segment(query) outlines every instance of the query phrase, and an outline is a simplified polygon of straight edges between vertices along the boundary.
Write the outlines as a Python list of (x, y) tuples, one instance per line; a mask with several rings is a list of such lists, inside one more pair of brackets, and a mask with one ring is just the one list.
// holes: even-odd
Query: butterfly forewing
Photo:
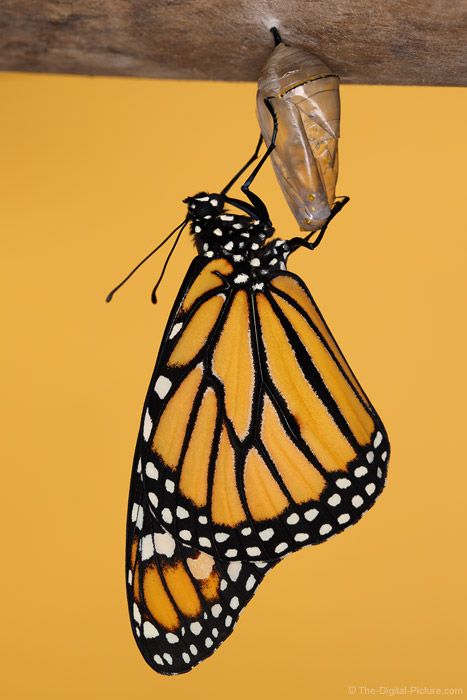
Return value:
[(206, 242), (208, 256), (197, 257), (172, 313), (144, 409), (138, 452), (148, 510), (179, 543), (189, 545), (222, 561), (274, 561), (306, 545), (320, 543), (357, 521), (376, 499), (384, 485), (389, 448), (384, 427), (347, 364), (302, 280), (284, 270), (288, 246), (283, 240), (253, 247), (258, 257), (247, 260), (231, 242), (253, 246), (241, 236), (249, 230), (246, 216), (213, 220), (216, 254)]

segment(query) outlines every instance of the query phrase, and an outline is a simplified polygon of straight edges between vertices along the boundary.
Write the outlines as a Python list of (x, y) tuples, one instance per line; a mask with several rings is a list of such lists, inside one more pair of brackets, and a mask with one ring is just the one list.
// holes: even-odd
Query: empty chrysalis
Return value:
[(268, 99), (277, 116), (278, 128), (276, 147), (270, 156), (280, 185), (288, 203), (302, 230), (315, 231), (322, 227), (330, 215), (334, 203), (338, 168), (338, 145), (340, 118), (339, 78), (317, 57), (303, 49), (288, 46), (281, 41), (277, 31), (273, 30), (277, 45), (263, 67), (258, 81), (257, 104), (257, 114), (262, 134), (268, 146), (270, 142), (273, 128), (270, 112), (263, 101)]

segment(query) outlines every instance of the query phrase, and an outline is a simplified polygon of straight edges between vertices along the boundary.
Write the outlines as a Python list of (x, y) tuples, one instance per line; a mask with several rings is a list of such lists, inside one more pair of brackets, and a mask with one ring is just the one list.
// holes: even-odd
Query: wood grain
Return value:
[(47, 1), (3, 0), (0, 7), (0, 69), (15, 71), (130, 76), (203, 80), (255, 81), (273, 43), (267, 27), (276, 22), (287, 42), (310, 49), (341, 75), (344, 83), (460, 86), (467, 84), (467, 6), (464, 0), (390, 0), (384, 1), (348, 0), (329, 1), (319, 0), (145, 0), (52, 0)]

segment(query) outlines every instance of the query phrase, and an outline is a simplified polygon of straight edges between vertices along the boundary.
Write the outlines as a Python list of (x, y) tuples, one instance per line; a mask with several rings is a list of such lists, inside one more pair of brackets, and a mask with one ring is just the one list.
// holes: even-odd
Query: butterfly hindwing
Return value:
[(216, 561), (209, 555), (177, 542), (152, 514), (143, 482), (143, 467), (137, 462), (134, 470), (129, 506), (126, 566), (129, 609), (132, 627), (137, 644), (147, 663), (159, 673), (170, 675), (185, 673), (213, 653), (232, 632), (241, 612), (272, 565), (261, 562), (253, 563), (234, 561), (228, 563)]

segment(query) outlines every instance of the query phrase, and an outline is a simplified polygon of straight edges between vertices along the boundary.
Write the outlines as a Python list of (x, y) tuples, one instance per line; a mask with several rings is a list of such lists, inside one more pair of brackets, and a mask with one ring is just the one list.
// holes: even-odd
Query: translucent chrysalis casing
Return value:
[(334, 202), (338, 168), (338, 145), (340, 118), (339, 78), (317, 57), (305, 50), (278, 43), (263, 67), (258, 81), (257, 104), (257, 114), (262, 134), (268, 146), (271, 141), (273, 122), (264, 101), (268, 99), (276, 113), (278, 124), (276, 147), (270, 156), (280, 185), (293, 214), (303, 230), (316, 231), (322, 227), (330, 215)]

